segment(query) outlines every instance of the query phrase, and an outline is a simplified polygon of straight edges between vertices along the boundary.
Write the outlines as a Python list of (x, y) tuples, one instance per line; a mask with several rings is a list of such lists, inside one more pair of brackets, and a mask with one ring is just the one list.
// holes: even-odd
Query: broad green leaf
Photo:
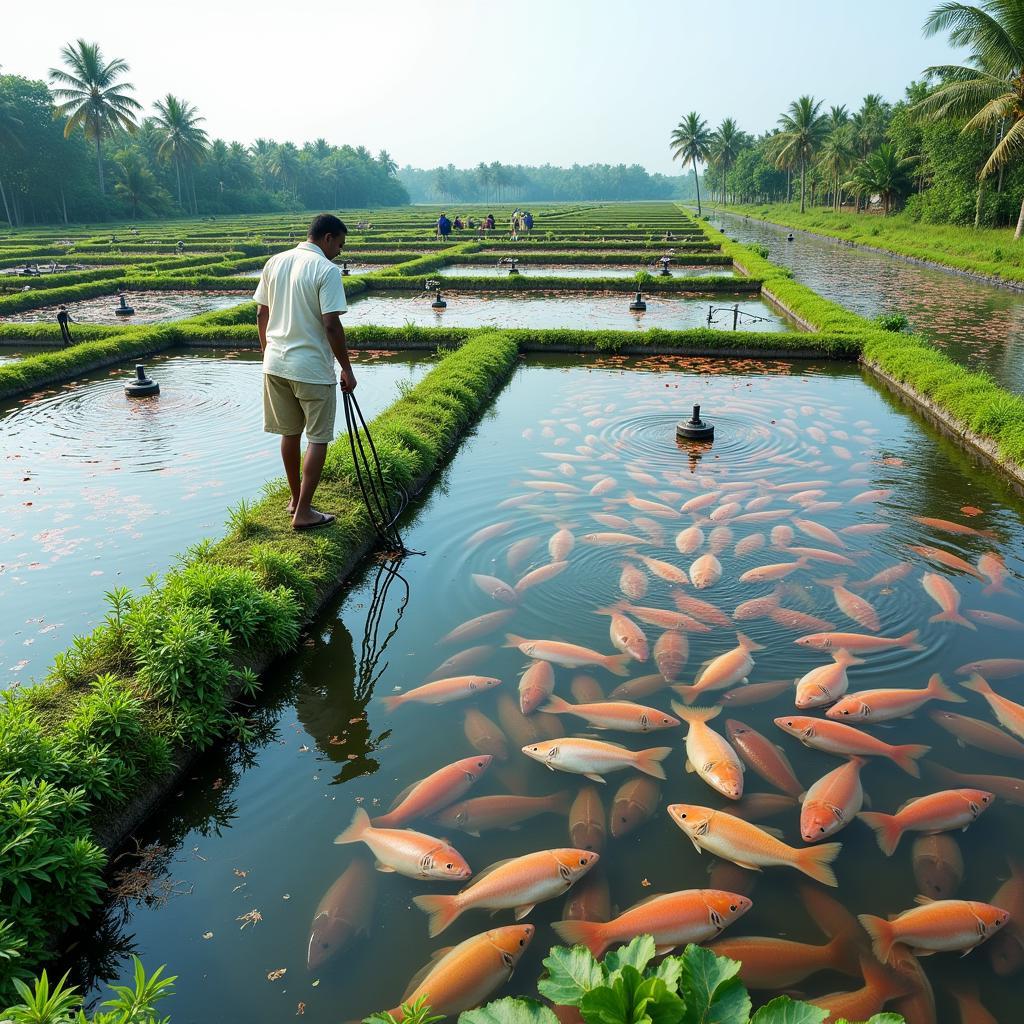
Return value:
[(681, 1024), (684, 1012), (684, 1005), (681, 999), (666, 988), (664, 981), (657, 978), (643, 978), (636, 969), (626, 964), (611, 984), (593, 989), (581, 998), (580, 1009), (588, 1024)]
[(543, 962), (549, 975), (538, 982), (538, 991), (555, 1004), (565, 1006), (578, 1006), (580, 1000), (585, 993), (605, 982), (607, 974), (585, 946), (576, 946), (571, 949), (564, 947), (554, 947)]
[(510, 997), (506, 997), (477, 1009), (463, 1012), (458, 1019), (458, 1024), (558, 1024), (558, 1019), (552, 1010), (533, 1000)]
[(751, 1019), (750, 1024), (820, 1024), (828, 1015), (827, 1011), (803, 1002), (797, 1002), (785, 996), (779, 996), (758, 1009)]
[(654, 976), (664, 981), (668, 990), (674, 993), (678, 991), (678, 984), (682, 968), (680, 957), (670, 956), (664, 958), (657, 966), (654, 971)]
[(687, 1008), (682, 1024), (747, 1024), (751, 1008), (750, 998), (738, 976), (741, 964), (725, 957), (719, 957), (707, 949), (692, 944), (687, 946), (680, 960), (682, 968), (679, 989)]
[[(899, 1014), (893, 1013), (881, 1013), (873, 1015), (868, 1021), (860, 1022), (858, 1024), (906, 1024), (905, 1018)], [(844, 1018), (836, 1022), (836, 1024), (856, 1024), (852, 1022)]]
[(608, 953), (602, 963), (611, 979), (622, 967), (628, 964), (634, 967), (642, 974), (648, 963), (655, 957), (655, 943), (653, 937), (649, 935), (642, 935), (634, 938), (629, 944)]

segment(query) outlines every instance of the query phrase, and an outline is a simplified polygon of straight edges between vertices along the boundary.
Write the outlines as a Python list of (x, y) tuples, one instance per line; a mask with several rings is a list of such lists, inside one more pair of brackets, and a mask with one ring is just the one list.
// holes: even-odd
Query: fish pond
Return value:
[[(660, 268), (656, 266), (597, 264), (540, 264), (532, 263), (519, 263), (518, 270), (520, 276), (580, 278), (634, 278), (641, 269), (661, 278)], [(509, 266), (453, 263), (431, 273), (439, 276), (478, 277), (509, 276)], [(732, 268), (720, 266), (680, 266), (672, 267), (670, 273), (672, 277), (707, 277), (711, 276), (726, 277), (737, 276)]]
[[(257, 496), (263, 484), (281, 473), (275, 438), (262, 432), (261, 367), (259, 353), (178, 348), (147, 360), (148, 374), (162, 385), (159, 397), (128, 400), (122, 388), (131, 371), (122, 368), (87, 375), (73, 383), (0, 404), (0, 463), (6, 483), (0, 494), (0, 689), (44, 674), (54, 655), (68, 646), (73, 636), (90, 630), (104, 615), (103, 594), (116, 586), (138, 587), (149, 573), (167, 568), (168, 552), (182, 551), (200, 538), (222, 534), (228, 504)], [(393, 402), (402, 381), (415, 381), (429, 369), (431, 360), (415, 355), (354, 352), (361, 404), (368, 417)]]
[[(535, 994), (542, 959), (558, 938), (551, 923), (575, 917), (599, 921), (652, 895), (710, 886), (748, 895), (754, 906), (738, 920), (727, 912), (723, 940), (754, 936), (831, 946), (802, 975), (762, 961), (755, 1000), (783, 987), (811, 998), (861, 986), (850, 915), (900, 913), (922, 892), (988, 901), (1011, 875), (1007, 855), (1024, 841), (1023, 745), (998, 727), (986, 699), (963, 685), (977, 659), (995, 691), (1015, 699), (1022, 685), (1022, 502), (1008, 487), (848, 365), (763, 360), (560, 358), (527, 359), (404, 526), (405, 544), (426, 554), (405, 559), (399, 580), (374, 566), (311, 624), (298, 653), (278, 662), (252, 719), (259, 741), (214, 752), (193, 766), (180, 790), (136, 835), (140, 851), (116, 862), (111, 902), (78, 937), (72, 968), (97, 999), (104, 979), (128, 979), (132, 952), (177, 974), (174, 1020), (347, 1021), (398, 1003), (410, 977), (440, 949), (514, 918), (470, 908), (434, 939), (415, 897), (457, 891), (466, 884), (375, 872), (365, 844), (333, 841), (363, 812), (381, 816), (410, 785), (460, 758), (477, 757), (479, 779), (457, 799), (490, 797), (487, 820), (471, 807), (407, 823), (449, 841), (477, 875), (491, 863), (549, 848), (577, 847), (601, 856), (566, 894), (540, 903), (526, 918), (538, 931), (503, 993)], [(936, 693), (915, 715), (863, 728), (880, 743), (927, 745), (866, 758), (860, 774), (873, 811), (893, 812), (908, 798), (978, 782), (964, 772), (1005, 777), (969, 829), (919, 843), (908, 832), (890, 858), (844, 802), (833, 889), (784, 866), (755, 873), (700, 853), (665, 809), (680, 802), (742, 814), (804, 850), (797, 795), (845, 760), (805, 746), (779, 728), (796, 716), (794, 679), (848, 659), (830, 654), (842, 641), (860, 660), (830, 677), (833, 693), (901, 687)], [(698, 772), (686, 771), (686, 724), (637, 733), (595, 730), (564, 706), (613, 696), (653, 708), (648, 727), (667, 715), (696, 718), (684, 700), (722, 710), (706, 727), (749, 751), (753, 730), (784, 751), (793, 770), (747, 768), (738, 804), (707, 783), (722, 764), (689, 750)], [(1017, 932), (1004, 931), (966, 959), (946, 953), (921, 960), (943, 1020), (952, 1019), (951, 986), (976, 984), (998, 1020), (1014, 1019), (1023, 955)], [(543, 762), (554, 738), (565, 752), (595, 739), (659, 751), (642, 762), (667, 778), (594, 768), (595, 780), (547, 767), (520, 750), (539, 746)], [(696, 401), (717, 428), (713, 445), (676, 441), (676, 425)], [(552, 684), (557, 713), (520, 710), (525, 670)], [(471, 688), (448, 684), (449, 703), (416, 702), (416, 687), (470, 673), (498, 682)], [(318, 910), (347, 920), (332, 932), (312, 927)], [(810, 646), (807, 636), (854, 633)], [(818, 707), (798, 713), (827, 722)], [(1022, 877), (1009, 890), (1020, 905)]]
[[(69, 302), (67, 308), (74, 322), (94, 324), (148, 324), (185, 319), (203, 313), (227, 309), (252, 300), (250, 292), (187, 291), (143, 291), (125, 293), (126, 303), (135, 310), (131, 316), (121, 316), (114, 312), (120, 303), (116, 294)], [(59, 307), (52, 305), (0, 317), (0, 322), (36, 322), (55, 321)], [(70, 330), (74, 333), (73, 323)]]
[(760, 299), (722, 294), (707, 298), (679, 298), (645, 293), (646, 313), (629, 311), (632, 293), (587, 293), (553, 292), (544, 294), (497, 292), (458, 293), (441, 289), (447, 308), (439, 312), (431, 308), (434, 291), (369, 293), (353, 299), (347, 319), (353, 323), (400, 327), (410, 322), (418, 326), (449, 326), (521, 328), (566, 328), (582, 330), (645, 330), (650, 328), (683, 329), (707, 326), (709, 307), (720, 311), (713, 315), (718, 327), (731, 327), (733, 306), (759, 320), (741, 315), (739, 329), (745, 331), (786, 331), (796, 329), (785, 316)]

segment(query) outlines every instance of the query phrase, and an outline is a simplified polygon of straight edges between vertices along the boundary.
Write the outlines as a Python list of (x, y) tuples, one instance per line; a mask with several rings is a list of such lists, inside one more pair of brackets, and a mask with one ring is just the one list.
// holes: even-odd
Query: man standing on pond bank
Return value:
[[(340, 389), (349, 393), (357, 387), (340, 318), (347, 308), (340, 270), (333, 262), (344, 245), (348, 229), (340, 219), (330, 214), (320, 214), (312, 220), (306, 241), (267, 260), (253, 298), (258, 305), (257, 324), (263, 359), (264, 385), (264, 431), (281, 435), (281, 454), (291, 494), (289, 506), (293, 529), (300, 530), (329, 526), (336, 516), (318, 510), (311, 504), (322, 474), (328, 444), (333, 438), (337, 400), (334, 361), (341, 365)], [(306, 431), (307, 447), (300, 474), (301, 434)]]

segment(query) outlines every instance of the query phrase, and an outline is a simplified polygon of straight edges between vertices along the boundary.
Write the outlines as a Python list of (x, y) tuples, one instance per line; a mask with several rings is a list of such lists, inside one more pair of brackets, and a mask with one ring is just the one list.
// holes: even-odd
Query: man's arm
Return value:
[(322, 315), (322, 320), (329, 345), (342, 370), (341, 383), (342, 390), (348, 392), (354, 391), (356, 387), (356, 379), (351, 365), (343, 326), (338, 311)]
[(268, 306), (259, 304), (257, 310), (257, 322), (259, 342), (261, 351), (265, 352), (267, 344), (267, 338), (266, 333), (269, 320), (270, 311)]

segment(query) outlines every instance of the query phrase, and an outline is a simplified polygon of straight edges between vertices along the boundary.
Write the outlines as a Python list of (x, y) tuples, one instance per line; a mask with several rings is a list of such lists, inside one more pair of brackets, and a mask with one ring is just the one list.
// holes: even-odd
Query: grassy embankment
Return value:
[(800, 213), (798, 204), (761, 204), (720, 207), (725, 211), (880, 249), (894, 254), (944, 265), (950, 268), (987, 277), (997, 277), (1016, 285), (1024, 285), (1024, 240), (1015, 243), (1012, 228), (975, 228), (964, 226), (927, 224), (914, 221), (902, 214), (893, 214), (886, 217), (816, 208)]

